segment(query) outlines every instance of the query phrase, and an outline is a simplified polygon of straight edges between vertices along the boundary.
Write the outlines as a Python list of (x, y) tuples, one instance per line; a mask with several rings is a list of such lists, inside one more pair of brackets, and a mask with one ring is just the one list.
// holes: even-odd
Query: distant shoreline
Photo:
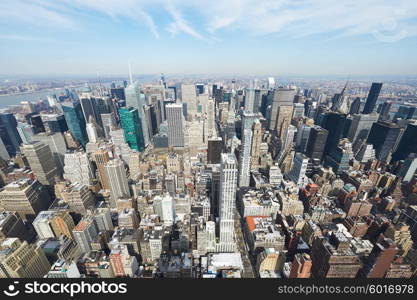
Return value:
[(17, 96), (22, 95), (35, 93), (39, 93), (43, 92), (56, 90), (65, 89), (65, 87), (61, 87), (63, 88), (58, 88), (44, 89), (35, 91), (31, 91), (15, 93), (4, 94), (0, 94), (0, 97), (5, 96)]

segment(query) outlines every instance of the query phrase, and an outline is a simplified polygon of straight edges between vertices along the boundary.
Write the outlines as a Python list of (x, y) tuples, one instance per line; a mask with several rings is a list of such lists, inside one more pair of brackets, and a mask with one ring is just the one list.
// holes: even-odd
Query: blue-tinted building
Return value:
[(17, 121), (12, 113), (0, 113), (0, 137), (4, 144), (6, 149), (10, 156), (14, 156), (19, 148), (19, 146), (22, 141), (19, 134), (17, 130)]
[(86, 122), (84, 118), (83, 113), (80, 102), (71, 103), (73, 102), (65, 102), (61, 104), (66, 121), (67, 125), (69, 129), (77, 140), (84, 146), (85, 146), (88, 141), (86, 130)]

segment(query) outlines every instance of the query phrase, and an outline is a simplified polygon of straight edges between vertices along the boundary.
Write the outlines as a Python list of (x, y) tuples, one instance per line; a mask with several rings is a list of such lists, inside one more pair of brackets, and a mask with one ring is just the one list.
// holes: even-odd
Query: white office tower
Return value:
[(92, 186), (94, 178), (93, 168), (88, 156), (88, 154), (83, 151), (77, 151), (65, 154), (64, 163), (64, 171), (63, 178), (73, 183), (79, 183), (88, 186)]
[(90, 251), (92, 248), (91, 244), (97, 236), (98, 234), (98, 230), (96, 226), (95, 221), (91, 215), (87, 215), (81, 220), (73, 230), (73, 235), (80, 249), (81, 253), (85, 253)]
[(98, 134), (96, 126), (94, 123), (87, 123), (86, 126), (86, 130), (88, 137), (88, 139), (90, 143), (97, 143), (98, 138)]
[(142, 97), (140, 87), (138, 82), (134, 82), (136, 83), (132, 83), (125, 88), (126, 107), (133, 107), (138, 109), (139, 119), (140, 117), (141, 122), (144, 139), (145, 147), (149, 144), (150, 139), (149, 134), (148, 124), (146, 116), (144, 112), (143, 106), (145, 105), (144, 97)]
[(297, 129), (295, 126), (291, 125), (289, 125), (287, 130), (286, 133), (285, 140), (284, 138), (282, 148), (280, 152), (279, 161), (288, 153), (292, 150), (294, 142), (294, 138), (296, 134), (297, 130)]
[(220, 219), (220, 240), (216, 247), (216, 252), (232, 252), (236, 251), (236, 244), (234, 238), (234, 216), (236, 204), (237, 175), (238, 171), (236, 158), (234, 154), (230, 153), (223, 153), (221, 157), (220, 193), (220, 207), (219, 211)]
[(184, 147), (184, 127), (183, 109), (182, 104), (170, 104), (166, 106), (167, 121), (168, 127), (168, 142), (169, 146), (178, 147)]
[(113, 143), (116, 156), (120, 157), (125, 163), (128, 163), (132, 152), (132, 150), (126, 142), (125, 143), (124, 130), (122, 129), (115, 129), (110, 131), (111, 141)]
[(356, 160), (362, 163), (364, 163), (375, 159), (375, 149), (374, 149), (372, 144), (363, 144), (358, 152), (355, 157)]
[(215, 251), (216, 247), (216, 239), (215, 226), (215, 222), (211, 221), (207, 221), (206, 224), (206, 231), (207, 235), (206, 236), (207, 246), (206, 250), (208, 253), (213, 252)]
[(112, 128), (116, 127), (116, 121), (115, 116), (113, 112), (109, 113), (105, 113), (101, 114), (101, 119), (102, 121), (104, 134), (106, 139), (110, 139), (110, 132), (112, 129)]
[(216, 137), (217, 135), (216, 127), (215, 122), (215, 103), (213, 99), (209, 99), (207, 103), (207, 121), (206, 119), (207, 125), (207, 136), (208, 138), (212, 137)]
[(131, 196), (128, 183), (127, 176), (123, 161), (119, 159), (113, 159), (106, 164), (105, 167), (106, 174), (108, 178), (110, 187), (110, 194), (112, 202), (112, 205), (114, 208), (116, 203), (119, 198), (129, 197)]
[(307, 169), (308, 161), (309, 161), (308, 157), (301, 153), (296, 153), (295, 158), (294, 156), (293, 166), (289, 173), (288, 172), (288, 177), (300, 188), (306, 185), (308, 181), (308, 177), (305, 174)]
[(271, 90), (275, 88), (275, 81), (274, 77), (269, 77), (268, 80), (268, 89)]
[(239, 187), (249, 187), (250, 175), (251, 152), (252, 138), (252, 130), (250, 129), (245, 129), (243, 133), (242, 140), (242, 149), (240, 154), (239, 179)]
[(255, 91), (254, 89), (255, 88), (249, 88), (245, 89), (245, 103), (244, 110), (247, 112), (253, 112), (254, 110)]
[(81, 275), (78, 269), (77, 264), (73, 261), (66, 261), (63, 259), (59, 259), (52, 265), (51, 269), (46, 276), (46, 278), (81, 278)]
[(162, 219), (162, 220), (165, 225), (169, 226), (173, 225), (173, 224), (175, 220), (175, 202), (173, 197), (168, 194), (166, 194), (162, 197), (161, 201)]
[(182, 102), (187, 104), (187, 111), (189, 115), (194, 116), (197, 111), (197, 101), (196, 86), (193, 84), (182, 84), (181, 87), (181, 96)]
[(100, 231), (112, 231), (114, 228), (111, 217), (110, 212), (111, 211), (107, 208), (103, 209), (100, 209), (100, 211), (95, 211), (93, 215), (95, 221), (98, 229)]
[(32, 224), (37, 234), (39, 239), (42, 239), (55, 238), (55, 234), (50, 224), (51, 219), (53, 218), (56, 213), (56, 211), (41, 211), (36, 217)]
[(272, 185), (280, 185), (283, 179), (283, 176), (281, 171), (277, 164), (273, 166), (271, 166), (269, 170), (269, 183)]

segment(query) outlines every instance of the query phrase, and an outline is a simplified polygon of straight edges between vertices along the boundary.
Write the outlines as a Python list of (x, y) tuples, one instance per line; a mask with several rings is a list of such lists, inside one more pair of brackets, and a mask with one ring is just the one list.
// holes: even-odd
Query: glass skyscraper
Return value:
[(63, 112), (69, 129), (77, 140), (84, 146), (85, 146), (88, 140), (86, 130), (86, 124), (80, 102), (73, 103), (71, 102), (63, 102), (62, 105)]
[(138, 81), (127, 86), (125, 90), (126, 103), (126, 107), (131, 107), (136, 108), (141, 122), (141, 129), (142, 127), (144, 145), (147, 146), (149, 143), (149, 134), (148, 125), (145, 116), (144, 110), (143, 108), (144, 104), (144, 100), (141, 96), (141, 94), (140, 87)]
[(372, 113), (376, 105), (379, 94), (382, 87), (382, 83), (372, 83), (372, 85), (367, 98), (363, 112), (363, 114), (368, 114)]
[(137, 109), (133, 107), (123, 107), (119, 109), (119, 113), (121, 125), (124, 131), (124, 135), (126, 143), (128, 144), (131, 149), (139, 151), (143, 151), (145, 147), (143, 130), (141, 125), (142, 123), (138, 113)]

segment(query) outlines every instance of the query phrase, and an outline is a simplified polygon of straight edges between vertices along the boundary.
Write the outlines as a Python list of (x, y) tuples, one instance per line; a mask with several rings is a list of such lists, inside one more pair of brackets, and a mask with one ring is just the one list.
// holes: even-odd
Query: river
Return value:
[(0, 95), (0, 108), (5, 108), (9, 106), (15, 105), (19, 105), (21, 101), (26, 101), (35, 102), (39, 100), (46, 100), (47, 96), (51, 95), (56, 94), (57, 96), (64, 92), (64, 88), (57, 88), (55, 89), (51, 89), (34, 92), (25, 93), (21, 94), (5, 95)]

